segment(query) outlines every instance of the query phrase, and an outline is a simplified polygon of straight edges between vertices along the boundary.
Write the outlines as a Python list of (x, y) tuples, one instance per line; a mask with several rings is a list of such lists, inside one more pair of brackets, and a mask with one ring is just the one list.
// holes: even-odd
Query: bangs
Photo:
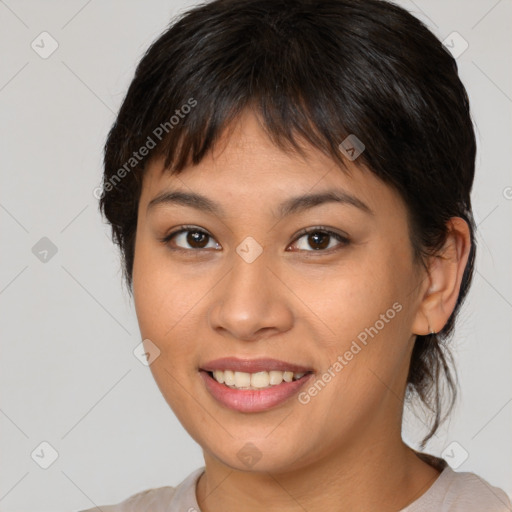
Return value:
[[(345, 159), (339, 145), (350, 135), (354, 135), (368, 147), (369, 134), (365, 134), (357, 121), (368, 118), (361, 110), (360, 102), (366, 102), (366, 110), (372, 103), (360, 97), (360, 91), (349, 84), (355, 78), (347, 71), (340, 73), (340, 62), (329, 62), (328, 55), (319, 56), (306, 42), (298, 43), (300, 27), (295, 27), (287, 40), (283, 40), (284, 34), (292, 29), (283, 27), (279, 30), (263, 22), (260, 27), (245, 28), (240, 26), (230, 34), (222, 33), (222, 40), (216, 43), (202, 39), (195, 33), (198, 43), (196, 51), (205, 55), (201, 62), (188, 65), (185, 58), (181, 67), (168, 70), (170, 78), (165, 82), (159, 77), (160, 82), (165, 89), (156, 92), (152, 103), (144, 103), (147, 109), (142, 119), (142, 137), (158, 135), (154, 154), (165, 158), (165, 168), (177, 173), (187, 166), (198, 164), (229, 127), (235, 124), (244, 111), (251, 110), (257, 115), (270, 140), (281, 149), (303, 153), (304, 144), (313, 146), (344, 167)], [(148, 82), (152, 80), (151, 70), (142, 69), (137, 72), (145, 76)], [(234, 55), (233, 47), (240, 48)], [(326, 76), (331, 69), (332, 75)], [(347, 68), (354, 67), (347, 63)]]
[[(361, 5), (343, 6), (347, 13), (359, 18), (359, 29), (348, 23), (337, 7), (332, 9), (329, 3), (308, 5), (301, 2), (298, 16), (294, 2), (288, 2), (285, 10), (278, 7), (281, 2), (237, 1), (237, 19), (235, 24), (222, 8), (222, 16), (211, 13), (207, 23), (199, 24), (200, 11), (191, 11), (184, 19), (180, 19), (151, 46), (137, 68), (134, 80), (118, 118), (138, 130), (127, 132), (125, 141), (114, 140), (112, 146), (136, 147), (151, 137), (156, 146), (149, 157), (164, 156), (166, 168), (178, 172), (188, 165), (198, 164), (227, 128), (247, 109), (253, 110), (273, 143), (284, 150), (302, 151), (303, 143), (309, 144), (343, 166), (347, 156), (339, 147), (350, 136), (355, 137), (365, 149), (357, 163), (364, 163), (385, 180), (387, 172), (383, 161), (395, 159), (396, 154), (390, 140), (400, 140), (401, 151), (415, 145), (414, 114), (421, 115), (420, 108), (414, 113), (417, 84), (409, 83), (407, 72), (397, 81), (396, 61), (407, 58), (402, 49), (403, 34), (390, 38), (387, 50), (391, 58), (385, 63), (380, 57), (379, 43), (370, 39), (364, 25), (375, 30), (376, 23), (389, 32), (393, 22), (394, 10), (384, 9), (388, 20), (381, 19), (374, 13), (373, 21)], [(408, 72), (429, 73), (414, 60)], [(413, 113), (404, 111), (403, 98), (407, 97)], [(384, 145), (388, 148), (386, 154), (372, 149)], [(322, 30), (318, 26), (318, 20), (322, 20)], [(137, 109), (137, 120), (132, 116)]]
[(339, 137), (333, 137), (333, 129), (319, 126), (311, 119), (309, 110), (303, 110), (289, 97), (280, 102), (269, 102), (268, 97), (250, 98), (242, 102), (235, 99), (227, 99), (223, 110), (218, 109), (207, 112), (191, 111), (187, 120), (165, 135), (155, 152), (155, 157), (164, 157), (164, 169), (174, 174), (180, 173), (184, 168), (198, 164), (215, 146), (224, 135), (230, 136), (237, 129), (239, 120), (249, 110), (257, 116), (261, 126), (273, 144), (284, 151), (297, 153), (302, 156), (306, 156), (306, 150), (308, 146), (319, 150), (348, 171), (343, 154), (339, 148), (340, 140), (344, 140), (348, 135), (344, 126), (337, 126)]

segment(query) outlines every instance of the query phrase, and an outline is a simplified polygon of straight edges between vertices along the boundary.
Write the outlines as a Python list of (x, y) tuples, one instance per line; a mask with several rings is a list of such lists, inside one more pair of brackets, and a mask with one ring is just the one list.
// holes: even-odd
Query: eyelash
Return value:
[[(345, 246), (349, 245), (350, 239), (346, 236), (335, 232), (323, 226), (316, 226), (301, 230), (295, 237), (292, 244), (294, 244), (303, 237), (310, 234), (317, 233), (330, 236), (336, 239), (340, 244), (331, 249), (309, 250), (298, 250), (294, 252), (317, 253), (325, 253), (329, 254), (334, 251), (338, 250)], [(194, 226), (182, 225), (177, 229), (168, 234), (164, 237), (158, 240), (165, 245), (169, 245), (169, 242), (176, 236), (185, 232), (197, 232), (205, 235), (211, 239), (216, 240), (208, 232)], [(181, 247), (169, 247), (170, 250), (189, 253), (194, 252), (200, 252), (205, 249), (185, 249)]]

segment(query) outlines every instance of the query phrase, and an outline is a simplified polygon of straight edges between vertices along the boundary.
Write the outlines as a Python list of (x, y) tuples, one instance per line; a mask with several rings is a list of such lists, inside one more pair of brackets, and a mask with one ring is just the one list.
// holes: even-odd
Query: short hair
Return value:
[[(188, 165), (198, 164), (212, 148), (224, 130), (248, 108), (257, 113), (270, 140), (281, 149), (301, 152), (300, 140), (320, 150), (347, 171), (340, 143), (353, 134), (366, 146), (356, 161), (399, 192), (407, 208), (410, 237), (416, 260), (425, 265), (426, 257), (439, 251), (446, 239), (448, 219), (459, 216), (469, 224), (471, 247), (455, 309), (440, 333), (416, 336), (407, 379), (407, 399), (417, 395), (433, 419), (421, 447), (431, 438), (454, 406), (457, 387), (455, 373), (450, 369), (452, 358), (446, 344), (453, 332), (455, 319), (471, 283), (475, 258), (475, 227), (470, 196), (474, 175), (476, 143), (466, 91), (458, 75), (457, 63), (449, 52), (421, 21), (403, 9), (385, 0), (217, 0), (199, 5), (179, 16), (147, 50), (138, 67), (105, 145), (103, 187), (99, 203), (101, 211), (111, 225), (113, 241), (120, 247), (123, 271), (129, 294), (131, 290), (138, 205), (146, 163), (155, 157), (164, 157), (166, 172), (178, 174)], [(439, 388), (447, 383), (448, 411), (442, 416), (445, 394)]]

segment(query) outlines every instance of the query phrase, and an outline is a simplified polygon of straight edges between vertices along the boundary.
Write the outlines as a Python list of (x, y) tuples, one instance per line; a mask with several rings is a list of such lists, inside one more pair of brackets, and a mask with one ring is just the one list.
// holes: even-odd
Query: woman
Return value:
[[(424, 25), (401, 8), (380, 0), (216, 0), (185, 13), (152, 45), (140, 63), (105, 147), (105, 173), (100, 204), (122, 253), (126, 282), (133, 296), (148, 363), (161, 392), (187, 431), (203, 448), (205, 464), (176, 487), (149, 489), (103, 511), (264, 511), (377, 510), (381, 512), (511, 510), (507, 494), (472, 473), (455, 473), (443, 459), (413, 450), (400, 437), (404, 400), (417, 397), (431, 414), (430, 429), (422, 448), (443, 420), (442, 402), (454, 403), (455, 387), (445, 346), (471, 282), (475, 257), (475, 227), (470, 201), (476, 148), (466, 91), (459, 78), (453, 57)], [(438, 387), (443, 378), (451, 395), (445, 398)]]

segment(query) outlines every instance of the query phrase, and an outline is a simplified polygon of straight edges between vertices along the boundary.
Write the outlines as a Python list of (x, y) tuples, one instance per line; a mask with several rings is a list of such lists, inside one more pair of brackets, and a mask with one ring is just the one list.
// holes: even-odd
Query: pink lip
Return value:
[(251, 373), (254, 373), (262, 371), (270, 371), (274, 370), (279, 371), (292, 371), (296, 373), (310, 372), (314, 369), (278, 360), (269, 358), (253, 359), (241, 359), (234, 357), (227, 357), (210, 361), (200, 366), (201, 370), (209, 371), (220, 370), (227, 370)]
[(282, 403), (295, 394), (313, 377), (314, 373), (309, 373), (297, 380), (290, 382), (282, 382), (281, 384), (258, 390), (252, 390), (234, 389), (219, 383), (206, 371), (199, 372), (210, 394), (220, 403), (230, 409), (246, 413), (257, 412), (261, 412), (277, 406)]

